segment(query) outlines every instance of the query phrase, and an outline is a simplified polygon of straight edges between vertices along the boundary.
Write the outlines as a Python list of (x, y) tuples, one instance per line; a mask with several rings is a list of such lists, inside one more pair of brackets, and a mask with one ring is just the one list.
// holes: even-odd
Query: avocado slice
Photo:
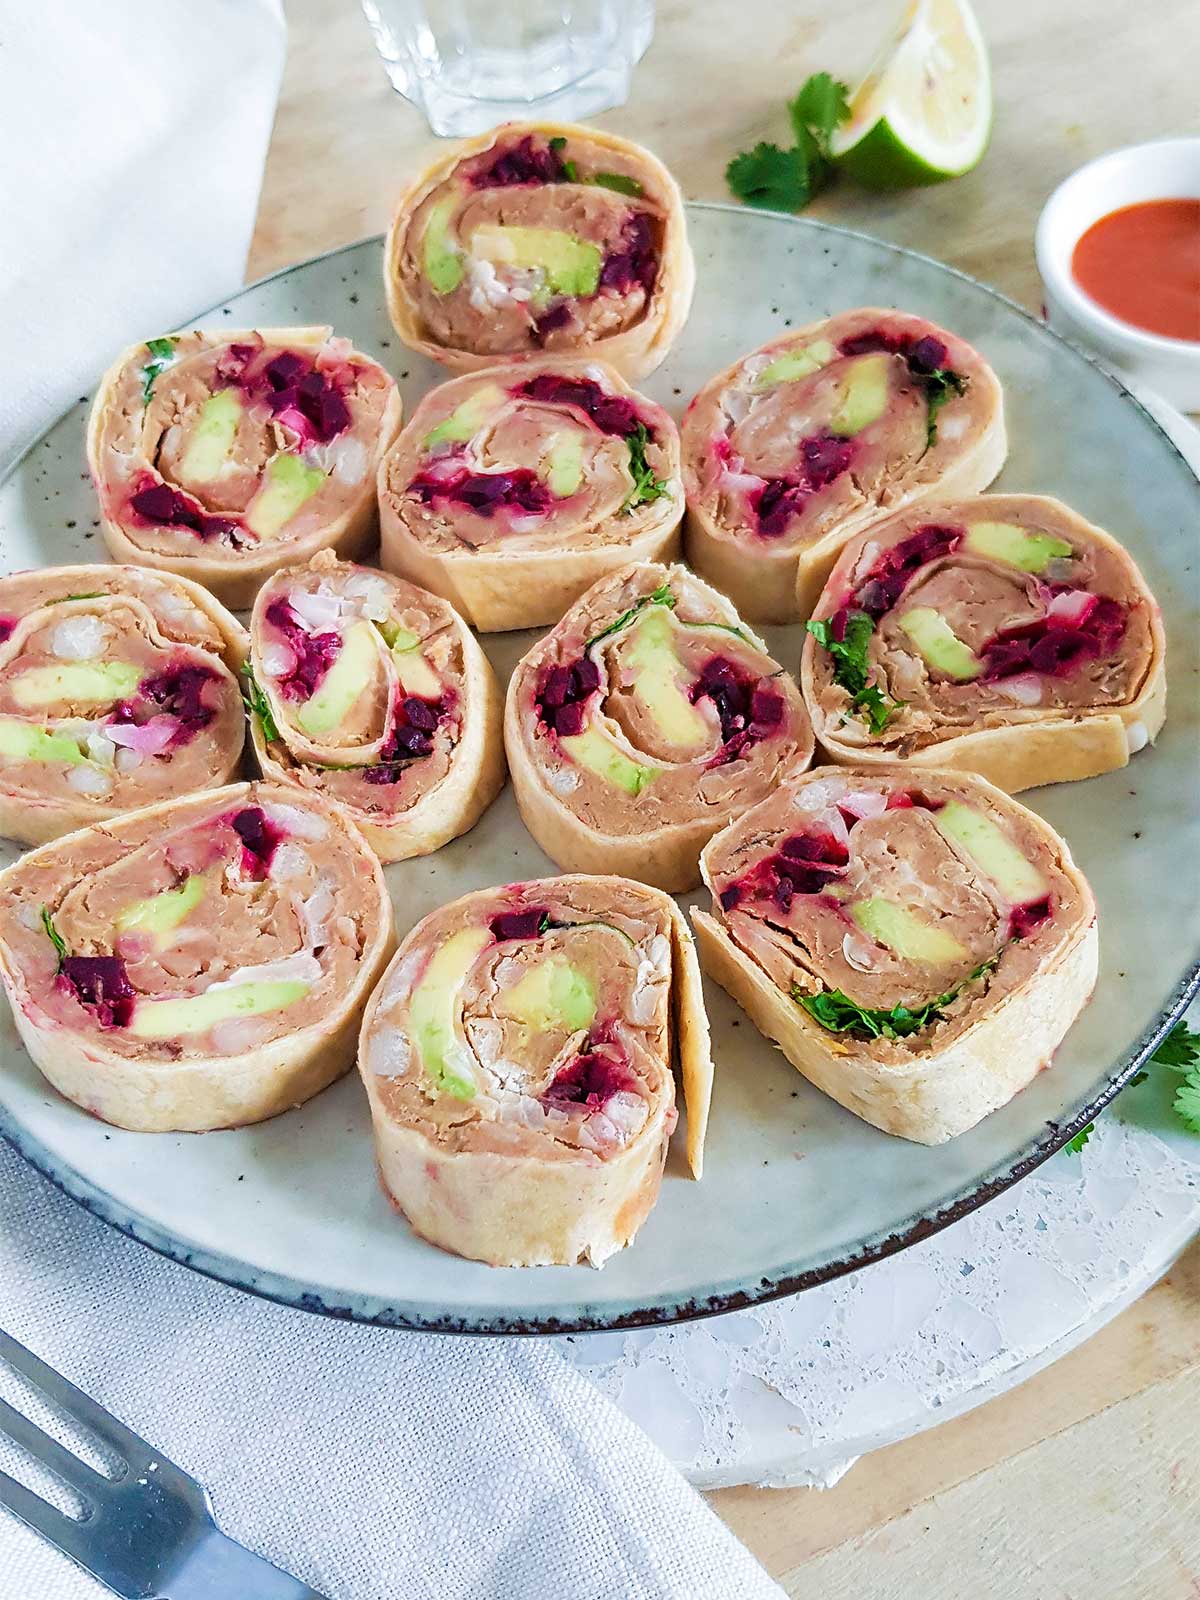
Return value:
[(326, 475), (321, 467), (308, 467), (298, 454), (284, 453), (276, 456), (268, 463), (263, 480), (246, 513), (246, 527), (260, 538), (273, 538), (299, 510), (323, 485)]
[(459, 930), (438, 947), (413, 990), (409, 1007), (409, 1030), (429, 1077), (437, 1087), (460, 1100), (473, 1099), (476, 1089), (470, 1054), (455, 1032), (455, 1008), (460, 989), (473, 962), (493, 940), (487, 928), (476, 927)]
[(572, 760), (595, 773), (608, 783), (633, 796), (640, 794), (656, 777), (656, 771), (631, 760), (600, 730), (594, 727), (585, 729), (577, 735), (559, 736), (559, 743)]
[(1023, 904), (1040, 899), (1047, 891), (1046, 881), (1010, 838), (990, 817), (960, 801), (951, 800), (930, 817), (944, 837), (961, 848), (1012, 904)]
[(872, 897), (852, 904), (849, 908), (851, 916), (860, 928), (878, 943), (905, 959), (931, 964), (945, 964), (965, 960), (967, 952), (956, 938), (907, 907), (880, 897)]
[(128, 1031), (138, 1037), (150, 1039), (170, 1039), (203, 1033), (220, 1022), (237, 1017), (249, 1017), (283, 1009), (306, 995), (312, 985), (299, 979), (275, 979), (216, 986), (198, 995), (176, 999), (138, 999)]
[(438, 295), (445, 295), (454, 291), (463, 279), (462, 257), (449, 240), (448, 228), (456, 206), (456, 199), (451, 195), (437, 204), (430, 211), (422, 239), (422, 265), (425, 277)]
[(443, 685), (419, 647), (419, 640), (411, 646), (406, 648), (394, 645), (392, 649), (392, 658), (402, 686), (407, 694), (430, 700), (440, 700)]
[(187, 481), (210, 482), (218, 476), (232, 449), (243, 408), (242, 396), (236, 388), (220, 389), (206, 400), (201, 409), (199, 419), (188, 443), (181, 465), (181, 475)]
[(504, 392), (498, 385), (486, 385), (473, 393), (426, 435), (422, 445), (424, 449), (431, 450), (445, 443), (466, 441), (472, 438), (504, 400)]
[(575, 297), (592, 296), (597, 291), (603, 254), (597, 245), (560, 230), (500, 224), (482, 224), (471, 237), (471, 254), (494, 263), (527, 269), (541, 269), (546, 275), (546, 286), (551, 293)]
[(57, 762), (73, 766), (84, 764), (86, 760), (74, 738), (29, 724), (19, 719), (0, 717), (0, 757), (16, 761)]
[(360, 621), (353, 624), (343, 636), (341, 648), (313, 695), (297, 709), (295, 720), (300, 729), (311, 737), (327, 735), (339, 726), (371, 680), (378, 658), (378, 648), (375, 631), (370, 622)]
[(189, 874), (178, 887), (131, 903), (118, 913), (115, 920), (117, 929), (123, 932), (135, 931), (147, 933), (157, 940), (173, 931), (204, 898), (208, 886), (204, 874)]
[(977, 655), (955, 635), (940, 613), (930, 607), (914, 607), (896, 618), (899, 625), (929, 666), (955, 680), (968, 681), (977, 677), (982, 668), (982, 663)]
[(561, 957), (551, 956), (531, 968), (515, 985), (500, 996), (497, 1010), (540, 1032), (561, 1027), (573, 1032), (589, 1027), (596, 1013), (595, 987), (588, 976)]
[(677, 677), (681, 664), (675, 647), (669, 610), (655, 604), (644, 611), (622, 652), (624, 662), (635, 672), (634, 691), (641, 698), (659, 729), (673, 744), (688, 747), (705, 742), (709, 733), (708, 725), (680, 687)]
[(835, 359), (836, 351), (828, 340), (819, 340), (798, 350), (790, 351), (774, 360), (758, 374), (754, 381), (755, 389), (764, 389), (782, 382), (794, 381), (809, 376)]
[(551, 491), (557, 498), (567, 498), (579, 490), (582, 480), (582, 456), (583, 438), (578, 430), (559, 434), (554, 438), (547, 459), (548, 471), (546, 480)]
[(830, 429), (834, 434), (845, 437), (854, 436), (878, 419), (886, 409), (889, 392), (888, 381), (891, 359), (885, 353), (863, 357), (853, 362), (844, 380), (839, 404), (830, 421)]
[(1022, 571), (1035, 574), (1041, 572), (1053, 559), (1074, 557), (1074, 549), (1068, 542), (1045, 533), (1032, 532), (1013, 524), (990, 522), (977, 522), (969, 525), (965, 537), (965, 547), (977, 554), (1012, 565)]
[(134, 663), (91, 660), (32, 668), (14, 677), (11, 688), (14, 700), (22, 707), (33, 707), (58, 702), (110, 702), (124, 699), (134, 692), (143, 675), (143, 669)]

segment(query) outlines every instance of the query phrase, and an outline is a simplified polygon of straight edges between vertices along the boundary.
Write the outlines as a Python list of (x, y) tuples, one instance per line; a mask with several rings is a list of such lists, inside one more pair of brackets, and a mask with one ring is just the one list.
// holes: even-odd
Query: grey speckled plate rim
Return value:
[[(225, 1253), (193, 1247), (58, 1160), (0, 1104), (0, 1136), (61, 1191), (105, 1223), (164, 1256), (210, 1278), (276, 1303), (341, 1319), (415, 1331), (484, 1336), (559, 1335), (658, 1326), (722, 1314), (800, 1292), (897, 1253), (957, 1221), (999, 1195), (1044, 1162), (1097, 1116), (1145, 1063), (1200, 989), (1200, 950), (1185, 970), (1167, 1006), (1120, 1064), (1113, 1067), (1101, 1087), (1061, 1122), (1047, 1122), (1044, 1133), (1027, 1143), (1010, 1163), (998, 1166), (935, 1212), (918, 1212), (890, 1232), (870, 1238), (857, 1249), (819, 1267), (760, 1278), (703, 1298), (666, 1297), (599, 1316), (543, 1314), (535, 1319), (501, 1316), (482, 1308), (437, 1318), (404, 1303), (371, 1310), (350, 1296), (336, 1304), (293, 1277), (251, 1269)], [(771, 218), (797, 228), (860, 240), (880, 251), (913, 259), (972, 286), (997, 302), (1075, 360), (1095, 369), (1158, 433), (1169, 450), (1182, 461), (1182, 454), (1154, 417), (1121, 382), (1086, 351), (1057, 334), (1020, 305), (992, 287), (925, 254), (837, 225), (756, 208), (750, 215)], [(383, 240), (379, 234), (326, 251), (240, 287), (239, 295), (283, 278), (298, 269)], [(62, 416), (9, 463), (0, 480), (5, 483)], [(723, 202), (689, 202), (688, 209), (746, 214), (744, 208)], [(192, 327), (226, 303), (218, 302), (179, 324)]]

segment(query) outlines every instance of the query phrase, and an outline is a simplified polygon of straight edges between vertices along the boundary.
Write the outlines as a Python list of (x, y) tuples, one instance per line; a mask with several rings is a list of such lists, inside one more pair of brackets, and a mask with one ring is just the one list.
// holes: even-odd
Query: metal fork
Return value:
[(120, 1459), (112, 1478), (92, 1467), (0, 1397), (0, 1431), (78, 1494), (85, 1509), (81, 1518), (69, 1516), (6, 1473), (0, 1470), (0, 1503), (125, 1600), (323, 1600), (327, 1598), (240, 1545), (217, 1528), (206, 1490), (194, 1479), (1, 1329), (0, 1356), (51, 1403), (86, 1429)]

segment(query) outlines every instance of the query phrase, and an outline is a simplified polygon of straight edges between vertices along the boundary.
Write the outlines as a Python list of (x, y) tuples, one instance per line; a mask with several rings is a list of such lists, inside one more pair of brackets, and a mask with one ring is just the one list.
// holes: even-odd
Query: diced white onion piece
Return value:
[(139, 752), (130, 748), (119, 748), (115, 758), (115, 764), (117, 771), (125, 775), (133, 771), (142, 764), (143, 758)]
[(847, 933), (843, 939), (843, 954), (848, 964), (860, 971), (871, 971), (876, 963), (876, 953), (874, 945), (867, 940), (853, 933)]
[(110, 741), (142, 756), (162, 754), (179, 729), (179, 719), (168, 713), (158, 713), (142, 724), (114, 722), (105, 725), (105, 734)]
[(1043, 699), (1043, 683), (1036, 673), (1024, 673), (1007, 678), (994, 681), (992, 686), (997, 692), (1010, 698), (1027, 707), (1035, 706), (1041, 704)]
[(86, 741), (87, 754), (89, 759), (102, 767), (111, 767), (114, 763), (114, 758), (116, 751), (116, 746), (114, 742), (98, 731), (93, 731), (88, 734)]
[(869, 791), (850, 791), (838, 803), (840, 808), (861, 819), (882, 815), (887, 810), (887, 797), (881, 793)]
[(272, 677), (285, 677), (292, 673), (298, 664), (298, 658), (293, 648), (284, 640), (268, 642), (263, 648), (261, 658), (263, 668), (266, 674)]
[(547, 777), (549, 787), (558, 795), (564, 796), (572, 792), (580, 783), (580, 775), (572, 768), (564, 767), (549, 770)]
[(64, 618), (53, 627), (50, 637), (50, 648), (57, 658), (69, 660), (94, 660), (100, 655), (111, 637), (111, 630), (96, 616), (90, 613), (83, 613)]
[(1064, 590), (1053, 596), (1046, 607), (1046, 618), (1063, 622), (1070, 626), (1080, 626), (1098, 603), (1098, 597), (1082, 589)]
[(91, 765), (79, 765), (70, 767), (66, 774), (66, 782), (79, 793), (94, 796), (104, 796), (112, 790), (112, 779), (108, 774)]
[(219, 1054), (236, 1055), (256, 1047), (269, 1038), (273, 1030), (273, 1024), (263, 1017), (236, 1017), (226, 1019), (213, 1025), (210, 1035), (214, 1051)]
[(286, 882), (304, 875), (308, 870), (312, 859), (301, 846), (289, 841), (285, 841), (278, 845), (271, 857), (269, 875), (272, 880), (278, 882)]
[(225, 990), (252, 983), (299, 981), (311, 984), (319, 980), (322, 971), (319, 961), (310, 951), (301, 951), (289, 956), (255, 966), (240, 968), (228, 978), (211, 984), (206, 992)]
[(271, 803), (263, 807), (267, 819), (286, 834), (309, 840), (317, 840), (325, 837), (330, 826), (324, 819), (310, 812), (282, 803)]
[(336, 907), (329, 879), (322, 879), (313, 893), (300, 903), (298, 910), (306, 946), (311, 949), (323, 948), (328, 942), (328, 922)]
[(320, 588), (316, 591), (296, 589), (288, 595), (288, 602), (295, 613), (309, 630), (318, 630), (326, 628), (337, 622), (347, 608), (342, 598), (327, 588)]
[(412, 1048), (409, 1039), (403, 1031), (394, 1027), (382, 1027), (373, 1033), (369, 1047), (368, 1066), (375, 1075), (386, 1078), (396, 1078), (404, 1075), (409, 1071), (412, 1061)]

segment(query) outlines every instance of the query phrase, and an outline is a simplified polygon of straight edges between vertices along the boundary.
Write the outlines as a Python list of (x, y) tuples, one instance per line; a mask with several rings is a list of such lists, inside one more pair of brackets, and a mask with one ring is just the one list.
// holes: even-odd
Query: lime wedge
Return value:
[(992, 104), (989, 64), (982, 34), (968, 0), (910, 0), (903, 21), (850, 99), (851, 116), (832, 136), (832, 154), (836, 165), (868, 188), (887, 189), (933, 184), (966, 174), (978, 164), (986, 149), (991, 130)]

